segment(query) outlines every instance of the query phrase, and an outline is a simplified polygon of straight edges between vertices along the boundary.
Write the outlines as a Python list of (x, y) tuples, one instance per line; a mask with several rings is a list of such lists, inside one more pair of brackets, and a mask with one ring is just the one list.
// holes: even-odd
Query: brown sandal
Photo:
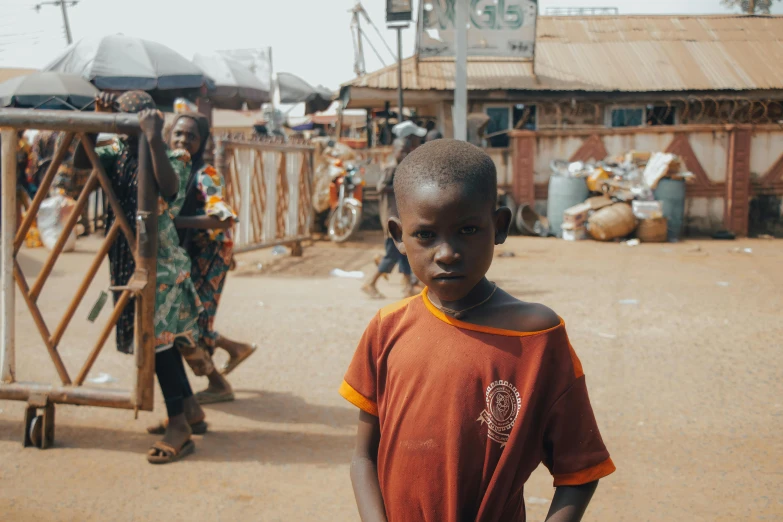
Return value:
[(250, 350), (246, 352), (242, 355), (236, 358), (230, 358), (221, 369), (221, 373), (223, 376), (227, 376), (243, 362), (256, 352), (258, 348), (257, 344), (252, 344)]
[(174, 462), (183, 458), (188, 455), (193, 453), (195, 449), (195, 444), (189, 439), (178, 450), (166, 442), (160, 441), (154, 443), (148, 452), (147, 457), (148, 462), (152, 464), (165, 464)]
[[(190, 424), (191, 432), (195, 435), (203, 435), (207, 432), (208, 428), (208, 424), (204, 419)], [(168, 420), (163, 420), (156, 426), (152, 426), (147, 428), (147, 433), (154, 435), (164, 435), (168, 424)]]

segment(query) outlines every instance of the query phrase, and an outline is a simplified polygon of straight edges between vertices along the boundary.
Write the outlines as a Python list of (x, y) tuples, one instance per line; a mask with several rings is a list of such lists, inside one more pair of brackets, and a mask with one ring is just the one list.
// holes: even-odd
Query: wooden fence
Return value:
[(294, 254), (301, 253), (301, 241), (309, 239), (313, 220), (312, 193), (314, 148), (303, 145), (289, 145), (227, 139), (216, 139), (216, 165), (226, 180), (226, 198), (239, 215), (239, 221), (234, 230), (235, 252), (249, 251), (277, 245), (292, 244)]

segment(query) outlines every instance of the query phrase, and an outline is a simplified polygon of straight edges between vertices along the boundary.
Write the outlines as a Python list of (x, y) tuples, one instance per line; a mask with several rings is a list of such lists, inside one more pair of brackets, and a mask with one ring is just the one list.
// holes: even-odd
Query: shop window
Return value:
[(626, 108), (613, 108), (611, 111), (609, 126), (614, 128), (629, 127), (636, 127), (643, 126), (645, 121), (645, 107), (628, 107)]
[(668, 125), (676, 125), (676, 115), (675, 108), (668, 106), (648, 105), (646, 106), (618, 107), (611, 108), (608, 120), (607, 125), (614, 128)]
[(536, 107), (532, 105), (517, 104), (512, 106), (491, 106), (485, 107), (485, 112), (490, 119), (485, 130), (485, 136), (492, 136), (487, 139), (487, 146), (495, 148), (506, 148), (510, 146), (510, 140), (508, 132), (503, 133), (502, 131), (510, 131), (514, 129), (536, 130)]

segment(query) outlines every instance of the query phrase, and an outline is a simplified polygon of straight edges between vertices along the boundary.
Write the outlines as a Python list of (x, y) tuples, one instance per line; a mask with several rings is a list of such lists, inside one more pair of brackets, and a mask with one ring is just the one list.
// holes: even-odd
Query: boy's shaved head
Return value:
[(473, 197), (483, 199), (494, 206), (497, 198), (497, 179), (496, 168), (492, 160), (482, 149), (463, 141), (448, 139), (439, 139), (422, 145), (412, 152), (400, 163), (395, 174), (394, 189), (398, 202), (404, 202), (405, 197), (412, 189), (423, 184), (434, 183), (441, 187), (461, 185), (463, 189)]

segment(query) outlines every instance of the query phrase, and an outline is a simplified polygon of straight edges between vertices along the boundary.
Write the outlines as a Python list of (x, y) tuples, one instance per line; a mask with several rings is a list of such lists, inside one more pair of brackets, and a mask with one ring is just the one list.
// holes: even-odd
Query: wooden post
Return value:
[(729, 161), (727, 173), (725, 201), (724, 208), (724, 223), (726, 229), (741, 237), (747, 236), (748, 232), (750, 193), (750, 166), (751, 144), (751, 132), (749, 128), (735, 127), (730, 130), (729, 139)]
[(0, 174), (2, 178), (2, 279), (0, 292), (2, 296), (2, 346), (0, 346), (0, 381), (11, 384), (15, 379), (15, 304), (14, 263), (14, 241), (16, 230), (16, 189), (17, 167), (16, 163), (17, 135), (14, 129), (4, 128), (1, 133), (2, 145), (2, 170)]
[(532, 131), (514, 131), (512, 134), (512, 163), (513, 169), (512, 186), (512, 190), (515, 202), (520, 205), (525, 204), (535, 205), (535, 190), (534, 175), (536, 144), (536, 134)]
[(146, 137), (139, 133), (138, 209), (136, 225), (137, 250), (136, 265), (136, 276), (146, 277), (147, 284), (136, 299), (136, 361), (138, 370), (136, 388), (132, 399), (135, 403), (136, 408), (148, 411), (153, 410), (154, 398), (155, 351), (156, 339), (154, 329), (156, 283), (157, 233), (158, 209), (158, 189), (154, 177), (149, 146)]
[(240, 201), (241, 205), (240, 214), (240, 225), (239, 229), (241, 234), (240, 243), (247, 246), (251, 241), (251, 226), (250, 222), (251, 210), (251, 198), (254, 166), (253, 155), (258, 154), (263, 163), (263, 152), (244, 149), (231, 149), (231, 154), (235, 154), (235, 158), (241, 158), (246, 157), (248, 161), (242, 161), (238, 160), (234, 163), (238, 171), (243, 170), (238, 177), (240, 181)]

